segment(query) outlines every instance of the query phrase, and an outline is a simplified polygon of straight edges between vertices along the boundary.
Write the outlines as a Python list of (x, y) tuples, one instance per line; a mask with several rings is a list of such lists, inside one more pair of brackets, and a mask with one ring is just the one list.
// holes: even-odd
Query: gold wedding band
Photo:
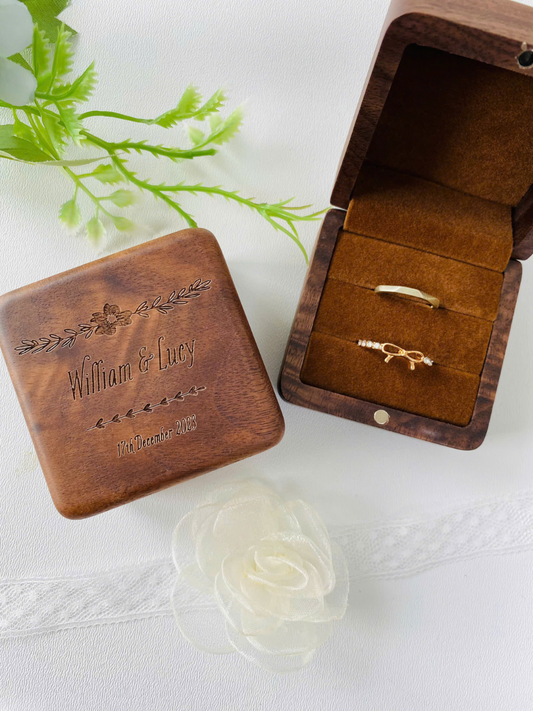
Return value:
[(373, 290), (377, 293), (384, 293), (401, 294), (420, 299), (430, 304), (431, 308), (439, 308), (440, 304), (440, 300), (439, 299), (420, 290), (408, 287), (391, 285), (379, 285)]

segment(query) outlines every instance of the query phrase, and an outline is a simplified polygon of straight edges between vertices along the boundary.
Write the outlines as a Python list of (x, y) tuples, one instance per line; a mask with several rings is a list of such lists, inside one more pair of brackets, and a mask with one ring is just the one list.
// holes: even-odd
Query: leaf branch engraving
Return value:
[(161, 296), (156, 297), (150, 305), (146, 300), (140, 303), (135, 311), (121, 311), (118, 306), (106, 303), (101, 312), (94, 312), (89, 322), (78, 324), (78, 329), (64, 328), (64, 335), (52, 333), (47, 336), (36, 339), (23, 339), (15, 349), (19, 355), (36, 354), (43, 351), (50, 353), (59, 347), (66, 348), (72, 348), (79, 337), (90, 338), (95, 334), (100, 335), (114, 335), (119, 327), (131, 325), (133, 316), (149, 318), (151, 311), (155, 310), (159, 313), (166, 315), (178, 305), (187, 305), (192, 299), (200, 297), (203, 293), (211, 288), (211, 280), (204, 280), (198, 279), (187, 287), (172, 291), (167, 300), (163, 302)]
[(169, 296), (166, 302), (162, 302), (162, 299), (159, 295), (149, 306), (147, 301), (142, 302), (132, 314), (137, 315), (143, 318), (148, 318), (150, 314), (149, 312), (155, 309), (160, 313), (166, 315), (169, 311), (173, 310), (175, 305), (187, 305), (191, 299), (200, 297), (203, 292), (209, 290), (211, 282), (210, 280), (203, 281), (198, 279), (187, 288), (182, 288), (179, 292), (173, 291)]
[(103, 429), (108, 425), (114, 423), (118, 424), (125, 419), (133, 419), (137, 416), (144, 413), (151, 413), (157, 408), (163, 406), (167, 406), (176, 401), (181, 402), (188, 396), (196, 396), (201, 392), (207, 390), (206, 386), (192, 386), (188, 392), (179, 391), (175, 396), (171, 398), (163, 397), (161, 401), (154, 404), (148, 403), (142, 408), (135, 411), (131, 407), (124, 415), (116, 414), (109, 420), (104, 421), (104, 418), (99, 418), (95, 425), (86, 430), (89, 431), (96, 429)]

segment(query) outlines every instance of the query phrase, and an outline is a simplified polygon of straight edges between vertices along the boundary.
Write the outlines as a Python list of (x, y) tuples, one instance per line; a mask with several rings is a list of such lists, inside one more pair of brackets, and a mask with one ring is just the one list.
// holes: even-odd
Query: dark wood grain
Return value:
[(6, 294), (0, 300), (0, 343), (56, 508), (67, 518), (84, 518), (259, 452), (278, 443), (285, 427), (279, 407), (222, 254), (214, 236), (205, 230), (183, 230)]
[[(471, 450), (479, 447), (485, 438), (495, 397), (521, 280), (522, 267), (519, 262), (512, 260), (505, 272), (498, 314), (494, 324), (485, 362), (481, 375), (479, 391), (472, 419), (465, 428), (400, 411), (374, 403), (317, 388), (302, 382), (300, 377), (314, 321), (339, 231), (342, 227), (345, 213), (340, 210), (331, 210), (325, 217), (293, 324), (279, 380), (279, 390), (283, 398), (291, 403), (409, 436), (463, 450)], [(384, 410), (391, 416), (388, 424), (378, 425), (373, 418), (376, 410)]]
[(307, 388), (300, 380), (300, 376), (310, 337), (339, 232), (343, 226), (346, 214), (343, 210), (333, 209), (327, 212), (324, 219), (311, 257), (310, 264), (293, 323), (285, 354), (278, 385), (280, 393), (284, 399), (290, 402), (296, 402), (300, 386)]
[[(301, 373), (310, 336), (339, 231), (342, 226), (357, 178), (406, 47), (414, 43), (486, 63), (514, 72), (533, 75), (533, 70), (519, 67), (517, 59), (525, 44), (533, 46), (533, 10), (523, 5), (505, 0), (395, 0), (391, 6), (344, 150), (331, 198), (332, 204), (342, 209), (329, 211), (322, 225), (292, 328), (279, 380), (279, 389), (285, 399), (296, 404), (458, 449), (474, 449), (480, 445), (486, 434), (511, 325), (521, 277), (521, 265), (512, 259), (505, 271), (500, 303), (481, 377), (478, 395), (472, 419), (468, 426), (461, 427), (396, 410), (311, 386), (301, 381)], [(514, 211), (514, 258), (526, 259), (533, 253), (533, 188), (524, 197)], [(373, 417), (377, 409), (386, 409), (390, 417), (388, 424), (378, 426)]]
[(529, 258), (533, 253), (533, 185), (524, 196), (513, 212), (513, 221), (514, 247), (512, 257), (516, 259), (524, 260)]

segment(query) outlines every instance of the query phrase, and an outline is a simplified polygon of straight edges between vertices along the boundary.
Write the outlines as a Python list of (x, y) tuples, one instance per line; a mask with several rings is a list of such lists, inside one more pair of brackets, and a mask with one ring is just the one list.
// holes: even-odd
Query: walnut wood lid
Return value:
[(276, 444), (284, 433), (283, 417), (219, 247), (211, 232), (188, 229), (144, 244), (12, 292), (0, 298), (0, 343), (56, 508), (69, 519), (87, 517), (258, 452)]
[(533, 52), (530, 66), (520, 66), (518, 57), (533, 46), (533, 9), (509, 0), (398, 0), (392, 3), (362, 97), (348, 137), (331, 198), (332, 205), (347, 209), (361, 166), (366, 162), (402, 171), (475, 196), (509, 205), (513, 214), (515, 258), (526, 259), (533, 251), (533, 133), (530, 128), (530, 117), (533, 110)]

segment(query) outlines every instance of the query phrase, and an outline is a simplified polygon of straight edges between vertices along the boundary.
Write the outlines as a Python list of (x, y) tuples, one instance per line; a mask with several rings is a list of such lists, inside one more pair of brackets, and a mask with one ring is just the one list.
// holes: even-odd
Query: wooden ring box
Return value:
[[(533, 253), (533, 51), (533, 9), (507, 0), (402, 0), (392, 4), (337, 175), (331, 202), (336, 208), (327, 213), (318, 238), (292, 328), (278, 384), (283, 398), (293, 403), (410, 436), (464, 450), (478, 448), (487, 432), (521, 279), (521, 263)], [(417, 365), (415, 371), (399, 356), (385, 365), (382, 352), (357, 346), (358, 339), (393, 343), (407, 350), (420, 350), (435, 361), (435, 366)], [(442, 300), (441, 309), (393, 295), (374, 294), (374, 288), (381, 283), (417, 288)]]
[(121, 252), (6, 294), (0, 300), (0, 344), (56, 508), (67, 518), (87, 517), (262, 451), (278, 443), (284, 433), (283, 417), (218, 243), (209, 231), (189, 228)]

